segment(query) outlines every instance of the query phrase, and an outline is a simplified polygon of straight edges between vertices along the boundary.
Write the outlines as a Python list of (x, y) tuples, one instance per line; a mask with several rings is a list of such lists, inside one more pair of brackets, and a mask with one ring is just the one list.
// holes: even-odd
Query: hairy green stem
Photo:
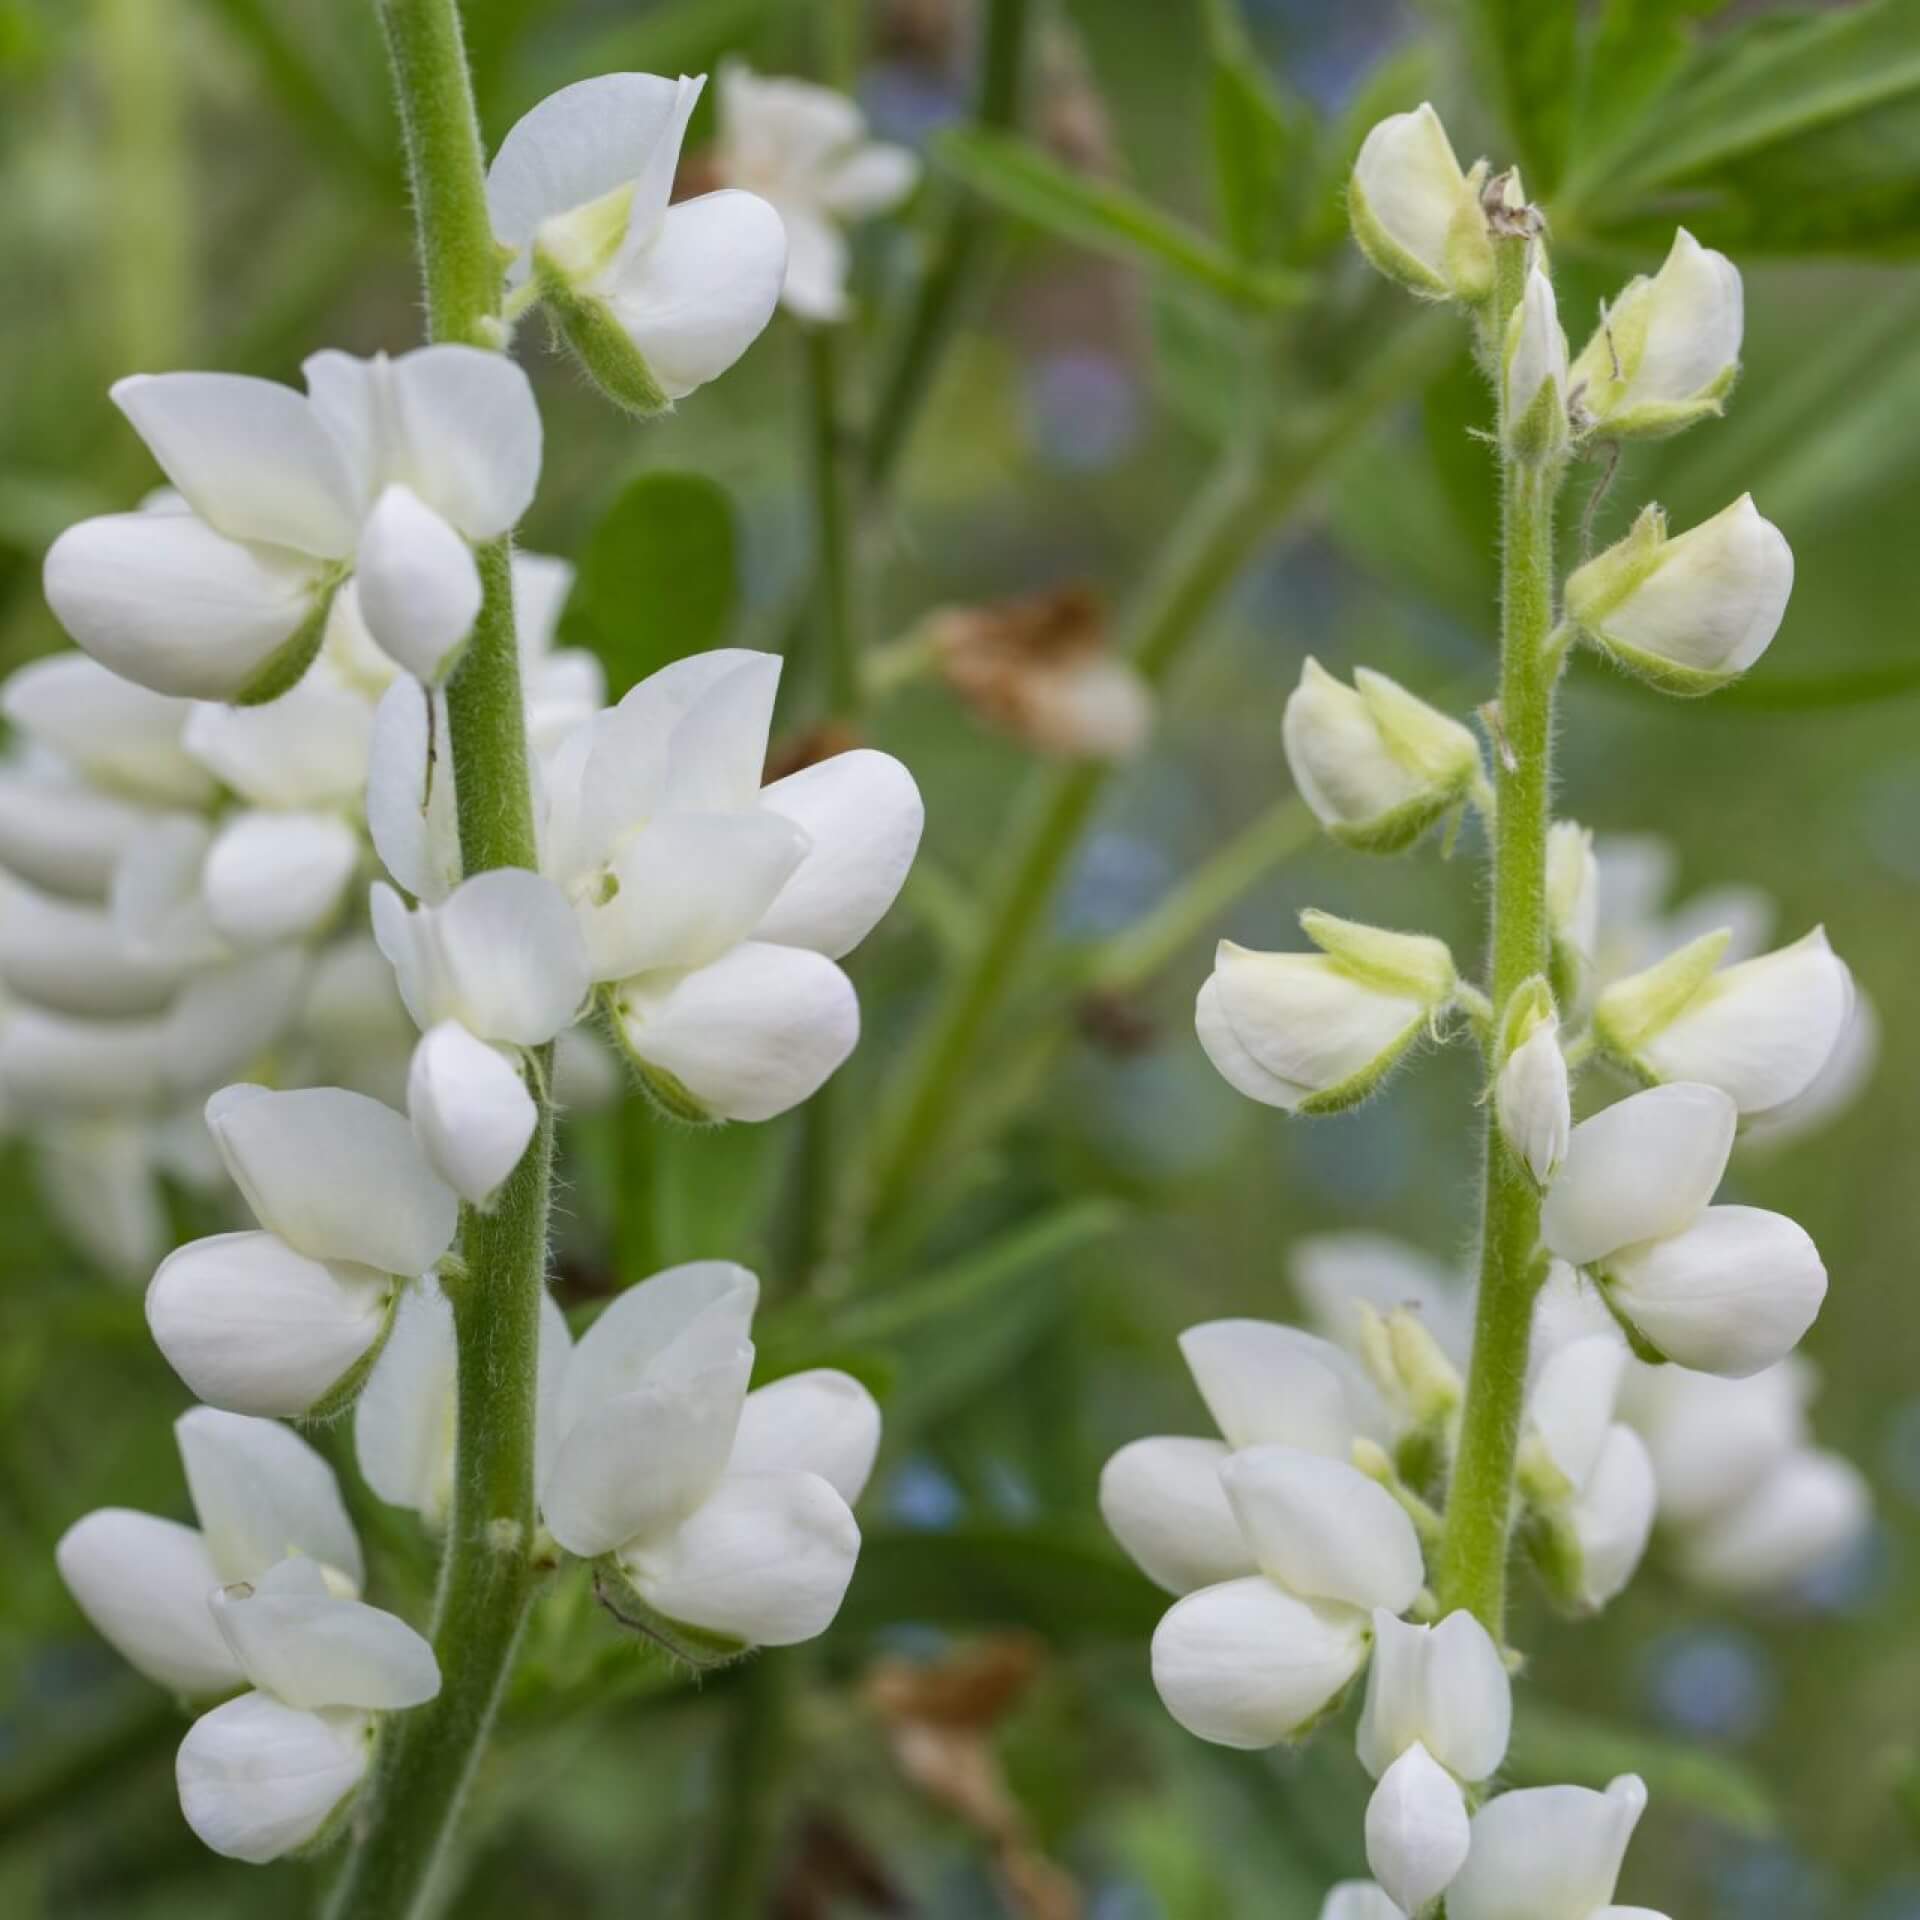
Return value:
[[(868, 1216), (877, 1230), (898, 1218), (947, 1125), (955, 1089), (1012, 982), (1104, 787), (1110, 769), (1098, 762), (1042, 769), (1033, 775), (999, 867), (1000, 882), (983, 906), (984, 933), (969, 958), (947, 979), (881, 1116), (879, 1141), (868, 1169)], [(1440, 333), (1417, 324), (1379, 354), (1345, 394), (1281, 449), (1238, 450), (1227, 454), (1162, 547), (1123, 624), (1120, 644), (1146, 679), (1157, 686), (1169, 675), (1260, 541), (1297, 508), (1337, 455), (1430, 368)]]
[[(1548, 967), (1550, 942), (1546, 886), (1555, 664), (1550, 658), (1554, 589), (1554, 505), (1559, 469), (1526, 463), (1502, 452), (1503, 513), (1501, 688), (1493, 739), (1496, 809), (1490, 825), (1493, 873), (1490, 982), (1494, 1033), (1515, 990)], [(1499, 1642), (1503, 1634), (1515, 1460), (1522, 1420), (1533, 1307), (1542, 1271), (1536, 1254), (1541, 1199), (1525, 1166), (1504, 1141), (1492, 1102), (1487, 1105), (1481, 1265), (1473, 1351), (1435, 1586), (1443, 1609), (1467, 1608)], [(1527, 241), (1515, 237), (1496, 242), (1499, 272), (1492, 340), (1497, 344), (1524, 280)]]
[(817, 584), (816, 626), (827, 714), (832, 721), (851, 722), (861, 712), (865, 694), (857, 589), (853, 515), (848, 486), (847, 438), (840, 389), (840, 338), (835, 328), (815, 325), (805, 330), (809, 465), (814, 507)]
[(787, 1788), (792, 1769), (795, 1713), (808, 1664), (806, 1648), (764, 1650), (755, 1656), (734, 1687), (717, 1780), (717, 1818), (711, 1821), (712, 1839), (707, 1894), (700, 1910), (706, 1920), (764, 1920), (772, 1906), (770, 1896), (790, 1804)]
[[(488, 1211), (462, 1213), (463, 1278), (449, 1285), (457, 1333), (456, 1465), (433, 1633), (442, 1689), (433, 1702), (387, 1721), (371, 1778), (354, 1819), (355, 1844), (329, 1903), (336, 1920), (416, 1920), (446, 1896), (449, 1842), (506, 1682), (535, 1583), (534, 1429), (539, 1318), (547, 1262), (553, 1123), (544, 1089), (551, 1081), (551, 1048), (534, 1069), (541, 1114), (533, 1142)], [(496, 346), (505, 335), (498, 319), (499, 261), (486, 214), (480, 145), (455, 0), (381, 0), (405, 132), (433, 339)], [(538, 864), (507, 543), (499, 539), (478, 549), (484, 600), (468, 649), (447, 690), (448, 729), (464, 871)]]

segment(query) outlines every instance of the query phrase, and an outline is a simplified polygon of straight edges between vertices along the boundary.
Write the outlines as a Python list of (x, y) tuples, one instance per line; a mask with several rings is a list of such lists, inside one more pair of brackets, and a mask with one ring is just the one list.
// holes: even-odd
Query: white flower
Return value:
[(1730, 1097), (1714, 1088), (1678, 1081), (1616, 1103), (1574, 1129), (1566, 1162), (1542, 1206), (1542, 1236), (1552, 1253), (1592, 1272), (1613, 1308), (1656, 1353), (1687, 1366), (1739, 1377), (1782, 1359), (1810, 1325), (1824, 1296), (1827, 1276), (1805, 1232), (1784, 1216), (1746, 1207), (1708, 1205), (1731, 1150), (1736, 1109)]
[(1432, 1627), (1405, 1623), (1383, 1609), (1374, 1613), (1374, 1654), (1356, 1743), (1360, 1760), (1376, 1780), (1416, 1742), (1460, 1781), (1471, 1783), (1492, 1777), (1504, 1759), (1511, 1731), (1511, 1688), (1505, 1664), (1487, 1632), (1470, 1613), (1456, 1610)]
[(1166, 1437), (1135, 1442), (1110, 1460), (1101, 1482), (1101, 1512), (1121, 1543), (1156, 1581), (1183, 1596), (1162, 1620), (1151, 1647), (1154, 1682), (1173, 1718), (1202, 1738), (1240, 1747), (1266, 1747), (1300, 1734), (1338, 1695), (1366, 1662), (1371, 1608), (1399, 1611), (1411, 1602), (1423, 1579), (1418, 1541), (1404, 1512), (1381, 1487), (1349, 1464), (1355, 1433), (1350, 1367), (1337, 1348), (1295, 1329), (1253, 1321), (1222, 1321), (1191, 1328), (1181, 1338), (1182, 1351), (1226, 1443)]
[(1448, 1890), (1448, 1920), (1630, 1920), (1663, 1920), (1646, 1910), (1617, 1908), (1610, 1903), (1626, 1849), (1647, 1800), (1644, 1786), (1636, 1775), (1616, 1778), (1603, 1793), (1571, 1786), (1538, 1788), (1503, 1794), (1478, 1811), (1472, 1823), (1471, 1849), (1465, 1866)]
[(911, 194), (920, 172), (917, 158), (906, 149), (869, 139), (864, 115), (852, 100), (826, 87), (792, 78), (761, 78), (736, 60), (723, 66), (719, 74), (716, 167), (723, 180), (760, 195), (777, 210), (785, 226), (788, 253), (781, 299), (788, 310), (805, 320), (828, 323), (846, 318), (848, 256), (842, 225), (891, 210)]
[(1743, 291), (1740, 273), (1723, 254), (1700, 247), (1691, 234), (1679, 228), (1665, 263), (1654, 278), (1637, 277), (1622, 291), (1572, 368), (1573, 389), (1595, 432), (1611, 438), (1660, 436), (1719, 412), (1737, 374), (1743, 330)]
[(1356, 242), (1379, 270), (1421, 295), (1476, 303), (1488, 297), (1494, 280), (1492, 247), (1478, 195), (1484, 167), (1463, 175), (1441, 121), (1430, 104), (1424, 103), (1415, 111), (1394, 115), (1374, 126), (1361, 146), (1349, 185), (1349, 206)]
[(1316, 817), (1341, 843), (1372, 851), (1398, 851), (1411, 843), (1460, 800), (1480, 766), (1479, 748), (1471, 732), (1383, 675), (1366, 668), (1355, 669), (1353, 689), (1346, 688), (1309, 656), (1283, 714), (1282, 741), (1294, 782)]
[(1794, 579), (1794, 556), (1783, 534), (1743, 495), (1717, 515), (1684, 533), (1668, 538), (1662, 509), (1649, 505), (1623, 540), (1574, 571), (1564, 589), (1568, 617), (1617, 664), (1668, 692), (1706, 694), (1747, 670), (1767, 651), (1784, 617)]
[(523, 869), (498, 869), (465, 881), (441, 903), (409, 911), (390, 887), (376, 883), (371, 902), (375, 938), (393, 965), (402, 997), (425, 1033), (412, 1057), (407, 1106), (420, 1145), (434, 1171), (467, 1200), (483, 1206), (520, 1161), (537, 1124), (538, 1112), (514, 1050), (541, 1046), (574, 1019), (589, 989), (587, 959), (572, 909), (553, 883)]
[(1547, 1185), (1565, 1157), (1572, 1127), (1568, 1072), (1559, 1042), (1557, 1020), (1550, 1015), (1539, 1019), (1525, 1039), (1510, 1053), (1496, 1080), (1496, 1109), (1506, 1142), (1542, 1186)]
[(642, 1601), (665, 1619), (738, 1644), (785, 1645), (816, 1637), (832, 1621), (853, 1570), (860, 1534), (850, 1508), (866, 1484), (879, 1442), (879, 1413), (870, 1395), (851, 1377), (828, 1370), (792, 1375), (747, 1395), (753, 1350), (747, 1335), (758, 1287), (752, 1275), (726, 1263), (704, 1262), (667, 1270), (618, 1297), (573, 1350), (556, 1393), (552, 1458), (540, 1491), (545, 1522), (561, 1545), (585, 1558), (611, 1556)]
[(1573, 820), (1558, 820), (1549, 829), (1547, 863), (1547, 902), (1554, 945), (1577, 988), (1597, 957), (1599, 922), (1599, 870), (1591, 832)]
[[(429, 1275), (405, 1291), (395, 1312), (392, 1330), (354, 1406), (355, 1455), (363, 1478), (379, 1499), (412, 1509), (435, 1531), (443, 1525), (451, 1505), (455, 1459), (457, 1359), (453, 1309), (438, 1281)], [(551, 1457), (556, 1398), (572, 1343), (564, 1317), (550, 1295), (542, 1291), (537, 1369), (536, 1482), (543, 1478)]]
[(1369, 1801), (1364, 1828), (1369, 1865), (1387, 1894), (1407, 1912), (1419, 1912), (1448, 1887), (1467, 1858), (1470, 1841), (1469, 1814), (1459, 1783), (1416, 1741), (1386, 1770)]
[(1518, 458), (1536, 464), (1556, 460), (1564, 453), (1569, 437), (1567, 399), (1569, 391), (1568, 344), (1558, 318), (1552, 283), (1537, 265), (1529, 270), (1522, 298), (1509, 319), (1503, 353), (1502, 420), (1508, 446)]
[(653, 412), (727, 371), (760, 333), (773, 313), (786, 268), (787, 242), (778, 213), (754, 194), (729, 190), (669, 205), (682, 140), (703, 80), (618, 72), (575, 83), (546, 98), (510, 129), (489, 170), (486, 193), (495, 236), (512, 254), (509, 286), (532, 279), (591, 376), (617, 401), (638, 411)]
[(9, 676), (0, 695), (0, 707), (9, 723), (29, 740), (50, 751), (101, 789), (153, 805), (197, 807), (212, 799), (215, 788), (207, 770), (186, 751), (183, 736), (192, 711), (189, 703), (152, 692), (82, 654), (61, 653), (28, 663)]
[(278, 1423), (200, 1407), (180, 1417), (174, 1429), (200, 1528), (123, 1509), (102, 1509), (70, 1526), (55, 1549), (59, 1573), (90, 1622), (128, 1661), (160, 1686), (191, 1699), (219, 1696), (241, 1685), (245, 1676), (210, 1611), (210, 1596), (223, 1585), (255, 1581), (288, 1555), (301, 1555), (346, 1594), (356, 1593), (364, 1574), (361, 1553), (331, 1468), (307, 1443)]
[(165, 1010), (182, 983), (187, 969), (178, 957), (152, 952), (127, 936), (107, 910), (98, 905), (59, 899), (0, 873), (0, 980), (9, 991), (53, 1010), (84, 1017), (148, 1016)]
[(170, 1255), (155, 1274), (147, 1295), (148, 1326), (170, 1363), (202, 1398), (246, 1412), (295, 1415), (326, 1405), (352, 1389), (386, 1327), (396, 1282), (427, 1272), (451, 1244), (457, 1224), (456, 1196), (432, 1173), (403, 1117), (365, 1096), (327, 1087), (279, 1093), (235, 1085), (209, 1100), (206, 1120), (222, 1159), (265, 1231), (219, 1235), (190, 1243)]
[(477, 604), (477, 568), (466, 543), (500, 536), (518, 520), (533, 494), (540, 459), (540, 421), (524, 373), (498, 354), (447, 344), (365, 361), (328, 351), (305, 362), (306, 395), (264, 380), (224, 374), (139, 375), (118, 382), (112, 395), (184, 498), (186, 510), (113, 515), (86, 521), (64, 533), (46, 556), (45, 590), (57, 616), (86, 650), (127, 679), (164, 694), (250, 701), (269, 699), (299, 681), (321, 644), (331, 595), (357, 567), (360, 611), (383, 648), (431, 674), (444, 671), (466, 628), (453, 632), (454, 615)]
[(1223, 940), (1196, 1004), (1196, 1032), (1212, 1063), (1234, 1089), (1265, 1104), (1308, 1113), (1338, 1110), (1367, 1096), (1452, 1001), (1458, 982), (1445, 944), (1429, 937), (1388, 933), (1310, 911), (1302, 916), (1303, 929), (1324, 950), (1319, 954), (1259, 953)]
[(1708, 935), (1646, 971), (1617, 982), (1598, 998), (1594, 1029), (1603, 1042), (1649, 1079), (1694, 1081), (1720, 1087), (1744, 1115), (1764, 1114), (1797, 1098), (1813, 1084), (1839, 1045), (1852, 1013), (1854, 996), (1850, 972), (1833, 952), (1821, 927), (1787, 947), (1714, 971), (1726, 939)]
[(1869, 1529), (1872, 1512), (1871, 1492), (1858, 1468), (1838, 1454), (1807, 1448), (1794, 1451), (1743, 1497), (1684, 1534), (1677, 1545), (1681, 1573), (1700, 1586), (1727, 1592), (1774, 1592), (1855, 1545)]

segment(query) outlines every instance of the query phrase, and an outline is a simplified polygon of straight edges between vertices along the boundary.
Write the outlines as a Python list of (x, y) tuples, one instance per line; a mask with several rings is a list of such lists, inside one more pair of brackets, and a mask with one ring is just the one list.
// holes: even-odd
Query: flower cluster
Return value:
[[(365, 1773), (376, 1720), (438, 1693), (435, 1654), (410, 1627), (360, 1602), (361, 1557), (327, 1467), (272, 1417), (325, 1416), (357, 1402), (356, 1443), (368, 1484), (442, 1530), (454, 1496), (462, 1225), (498, 1206), (543, 1122), (581, 1078), (583, 1021), (601, 1021), (659, 1107), (684, 1121), (766, 1120), (815, 1093), (857, 1041), (858, 1000), (838, 964), (893, 903), (918, 848), (922, 802), (904, 766), (863, 748), (763, 782), (780, 660), (732, 649), (677, 660), (610, 705), (592, 657), (553, 646), (571, 570), (507, 544), (539, 481), (541, 424), (528, 376), (500, 351), (439, 344), (389, 360), (323, 352), (305, 363), (306, 391), (213, 373), (136, 376), (113, 393), (172, 485), (140, 509), (72, 527), (47, 555), (46, 596), (83, 651), (17, 673), (3, 699), (28, 748), (0, 779), (0, 980), (16, 998), (0, 1027), (0, 1086), (32, 1106), (123, 1135), (140, 1174), (162, 1151), (242, 1196), (256, 1223), (168, 1253), (148, 1178), (123, 1265), (152, 1265), (147, 1317), (160, 1351), (204, 1401), (178, 1428), (201, 1531), (118, 1511), (88, 1516), (61, 1542), (61, 1573), (99, 1629), (160, 1684), (213, 1705), (182, 1745), (178, 1781), (189, 1823), (219, 1852), (261, 1861), (324, 1839)], [(671, 1270), (620, 1295), (578, 1342), (542, 1289), (534, 1448), (541, 1559), (578, 1555), (613, 1613), (696, 1664), (817, 1636), (837, 1612), (860, 1546), (853, 1513), (880, 1443), (878, 1406), (851, 1376), (817, 1369), (749, 1390), (756, 1281), (714, 1261)], [(701, 82), (616, 74), (554, 95), (508, 135), (488, 185), (511, 317), (538, 297), (599, 382), (630, 406), (660, 407), (725, 371), (768, 322), (796, 245), (789, 304), (831, 318), (843, 264), (820, 223), (893, 201), (912, 184), (902, 156), (863, 144), (852, 110), (740, 74), (728, 80), (724, 151), (781, 203), (732, 190), (669, 206), (680, 143)], [(458, 792), (464, 762), (449, 687), (482, 639), (503, 645), (512, 620), (535, 831), (532, 864), (467, 871), (460, 829), (496, 797)], [(182, 1120), (202, 1102), (210, 1154)]]
[[(1735, 945), (1751, 914), (1674, 930), (1603, 894), (1600, 858), (1585, 827), (1546, 815), (1553, 684), (1575, 643), (1671, 693), (1706, 694), (1754, 664), (1781, 625), (1794, 569), (1785, 539), (1746, 499), (1671, 538), (1657, 506), (1560, 584), (1559, 609), (1509, 613), (1503, 700), (1485, 711), (1494, 765), (1467, 726), (1365, 667), (1347, 685), (1309, 658), (1283, 715), (1283, 745), (1298, 793), (1334, 839), (1361, 852), (1397, 853), (1475, 809), (1493, 842), (1498, 877), (1494, 965), (1477, 985), (1434, 937), (1304, 913), (1312, 953), (1257, 953), (1224, 941), (1194, 1009), (1198, 1039), (1225, 1080), (1253, 1101), (1306, 1115), (1364, 1100), (1421, 1041), (1467, 1031), (1480, 1043), (1491, 1120), (1482, 1297), (1471, 1341), (1466, 1290), (1385, 1242), (1340, 1240), (1303, 1249), (1301, 1289), (1330, 1338), (1253, 1320), (1190, 1328), (1180, 1344), (1222, 1438), (1137, 1440), (1108, 1462), (1100, 1498), (1109, 1527), (1152, 1578), (1180, 1596), (1153, 1637), (1152, 1677), (1171, 1714), (1202, 1738), (1253, 1748), (1303, 1737), (1369, 1667), (1358, 1755), (1376, 1782), (1365, 1825), (1373, 1882), (1334, 1890), (1327, 1916), (1426, 1915), (1443, 1899), (1450, 1920), (1588, 1920), (1604, 1912), (1645, 1793), (1637, 1780), (1487, 1796), (1505, 1750), (1509, 1710), (1501, 1580), (1463, 1579), (1454, 1551), (1503, 1557), (1511, 1524), (1558, 1602), (1575, 1613), (1604, 1606), (1632, 1577), (1663, 1509), (1681, 1565), (1711, 1585), (1766, 1587), (1858, 1532), (1866, 1503), (1852, 1470), (1806, 1448), (1793, 1350), (1820, 1309), (1828, 1276), (1809, 1236), (1784, 1215), (1715, 1200), (1742, 1125), (1788, 1127), (1831, 1093), (1860, 1029), (1852, 977), (1819, 928), (1771, 953)], [(1553, 498), (1569, 464), (1597, 445), (1670, 434), (1718, 413), (1737, 373), (1742, 311), (1738, 271), (1681, 231), (1658, 275), (1629, 284), (1576, 357), (1562, 332), (1535, 212), (1513, 175), (1461, 170), (1436, 114), (1428, 107), (1384, 121), (1363, 143), (1349, 191), (1355, 236), (1374, 265), (1421, 296), (1456, 303), (1474, 316), (1495, 395), (1510, 539), (1532, 542), (1517, 563), (1551, 573)], [(1575, 1122), (1575, 1081), (1590, 1063), (1641, 1087)], [(1482, 1393), (1511, 1410), (1475, 1425)]]

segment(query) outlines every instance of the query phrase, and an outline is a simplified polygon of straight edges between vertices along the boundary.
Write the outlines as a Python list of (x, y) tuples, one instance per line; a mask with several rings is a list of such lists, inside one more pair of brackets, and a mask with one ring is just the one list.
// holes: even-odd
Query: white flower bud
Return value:
[(482, 604), (482, 585), (472, 552), (456, 530), (407, 486), (392, 483), (380, 494), (361, 529), (356, 587), (359, 610), (368, 632), (388, 655), (428, 686), (442, 682), (459, 656)]
[(1656, 1354), (1688, 1367), (1740, 1379), (1777, 1363), (1796, 1345), (1816, 1316), (1826, 1293), (1827, 1275), (1812, 1241), (1796, 1223), (1779, 1214), (1742, 1206), (1713, 1206), (1681, 1233), (1614, 1252), (1595, 1274), (1610, 1303)]
[(1503, 351), (1502, 424), (1507, 447), (1516, 458), (1536, 466), (1560, 459), (1569, 440), (1567, 401), (1569, 376), (1567, 339), (1558, 318), (1552, 283), (1537, 265), (1529, 271), (1522, 298), (1509, 319)]
[(212, 1405), (247, 1414), (294, 1417), (325, 1407), (354, 1383), (385, 1330), (393, 1291), (392, 1278), (364, 1267), (303, 1257), (271, 1233), (242, 1231), (191, 1241), (168, 1256), (154, 1275), (145, 1301), (149, 1327), (163, 1355), (198, 1397)]
[(1416, 1741), (1386, 1770), (1370, 1799), (1364, 1822), (1368, 1864), (1386, 1893), (1407, 1913), (1420, 1913), (1448, 1887), (1466, 1861), (1470, 1843), (1470, 1821), (1460, 1784)]
[(1594, 431), (1607, 437), (1658, 437), (1675, 432), (1718, 412), (1737, 375), (1743, 328), (1743, 291), (1739, 272), (1724, 255), (1701, 247), (1689, 232), (1681, 228), (1658, 275), (1633, 279), (1614, 303), (1572, 369), (1573, 390)]
[(1558, 1021), (1550, 1014), (1540, 1017), (1508, 1056), (1496, 1082), (1496, 1110), (1504, 1139), (1541, 1187), (1547, 1185), (1565, 1158), (1572, 1127), (1568, 1072), (1558, 1037)]
[(1301, 921), (1322, 954), (1258, 953), (1223, 940), (1196, 1004), (1196, 1028), (1201, 1044), (1225, 1079), (1246, 1096), (1289, 1111), (1324, 1112), (1352, 1105), (1371, 1092), (1453, 998), (1458, 982), (1445, 944), (1426, 936), (1396, 934), (1310, 912)]
[(1792, 551), (1780, 530), (1760, 515), (1748, 494), (1687, 533), (1668, 538), (1661, 509), (1649, 505), (1625, 538), (1575, 571), (1567, 582), (1565, 598), (1569, 618), (1621, 667), (1665, 691), (1689, 696), (1710, 692), (1751, 667), (1768, 648), (1783, 619), (1795, 576)]
[(1433, 106), (1423, 103), (1417, 110), (1388, 117), (1370, 130), (1359, 152), (1348, 188), (1349, 210), (1356, 242), (1377, 269), (1421, 296), (1477, 304), (1488, 296), (1493, 286), (1493, 253), (1479, 194), (1484, 165), (1464, 175)]
[(408, 1084), (408, 1111), (421, 1150), (438, 1176), (472, 1205), (484, 1208), (521, 1159), (538, 1123), (538, 1111), (520, 1072), (506, 1054), (477, 1037), (455, 1020), (446, 1020), (429, 1030), (413, 1052)]
[(1368, 851), (1393, 852), (1408, 846), (1463, 797), (1481, 763), (1473, 733), (1382, 675), (1361, 667), (1350, 690), (1308, 657), (1283, 716), (1282, 742), (1296, 786), (1320, 822), (1342, 843)]
[(1727, 944), (1725, 933), (1705, 936), (1652, 968), (1618, 982), (1599, 997), (1593, 1020), (1599, 1040), (1649, 1080), (1693, 1081), (1721, 1087), (1745, 1116), (1765, 1113), (1795, 1099), (1811, 1085), (1832, 1057), (1850, 1018), (1854, 998), (1850, 973), (1829, 946), (1824, 930), (1818, 927), (1795, 944), (1715, 972), (1712, 968)]
[(280, 1857), (311, 1841), (363, 1777), (371, 1757), (374, 1723), (369, 1713), (347, 1709), (314, 1712), (289, 1706), (267, 1693), (255, 1690), (227, 1703), (196, 1720), (179, 1749), (176, 1772), (183, 1813), (196, 1835), (217, 1854), (257, 1865)]
[(1866, 1481), (1854, 1464), (1836, 1454), (1805, 1448), (1791, 1454), (1735, 1504), (1684, 1535), (1678, 1546), (1679, 1565), (1687, 1578), (1703, 1586), (1730, 1593), (1764, 1593), (1777, 1590), (1853, 1546), (1871, 1525), (1872, 1501)]

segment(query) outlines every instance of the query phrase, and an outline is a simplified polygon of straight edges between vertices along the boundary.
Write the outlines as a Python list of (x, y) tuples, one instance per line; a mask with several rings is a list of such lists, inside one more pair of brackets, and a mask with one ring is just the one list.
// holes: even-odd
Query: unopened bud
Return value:
[(1503, 353), (1503, 431), (1507, 448), (1516, 459), (1531, 465), (1546, 465), (1563, 456), (1569, 440), (1567, 397), (1569, 391), (1568, 344), (1558, 318), (1552, 285), (1537, 265), (1529, 272), (1522, 298), (1509, 319)]
[(1558, 1037), (1558, 1021), (1546, 981), (1538, 979), (1519, 990), (1503, 1024), (1504, 1059), (1495, 1084), (1496, 1111), (1504, 1139), (1538, 1184), (1545, 1187), (1564, 1160), (1572, 1128), (1568, 1070)]
[(1485, 163), (1464, 175), (1433, 106), (1423, 103), (1417, 110), (1388, 117), (1372, 129), (1361, 146), (1349, 185), (1349, 210), (1356, 243), (1378, 270), (1420, 296), (1476, 304), (1486, 299), (1493, 287), (1493, 252), (1479, 193)]

